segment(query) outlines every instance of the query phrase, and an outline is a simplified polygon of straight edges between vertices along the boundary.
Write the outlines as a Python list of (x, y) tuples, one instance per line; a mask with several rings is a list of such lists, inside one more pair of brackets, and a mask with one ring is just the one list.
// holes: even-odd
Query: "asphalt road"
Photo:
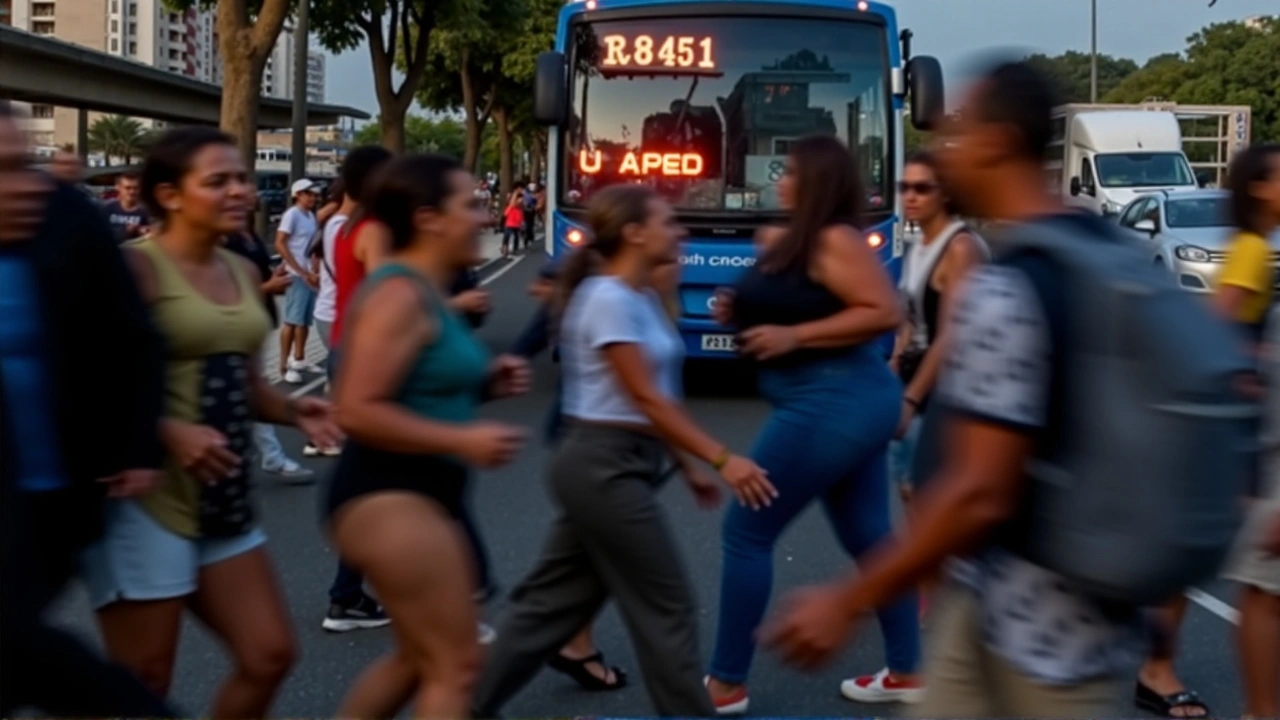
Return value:
[[(290, 487), (263, 475), (257, 483), (270, 550), (289, 600), (302, 658), (280, 693), (273, 715), (284, 717), (331, 717), (349, 685), (363, 667), (389, 648), (390, 636), (386, 629), (333, 635), (320, 629), (336, 559), (319, 526), (318, 486)], [(541, 481), (547, 451), (533, 444), (511, 466), (476, 478), (474, 500), (479, 523), (487, 539), (497, 579), (508, 589), (531, 568), (553, 514)], [(807, 676), (782, 667), (769, 655), (758, 655), (751, 681), (753, 716), (886, 716), (900, 713), (896, 706), (862, 706), (845, 701), (837, 692), (841, 679), (881, 669), (883, 658), (878, 628), (871, 622), (829, 671)], [(598, 627), (597, 642), (610, 661), (631, 671), (632, 686), (617, 693), (587, 694), (558, 674), (544, 672), (505, 709), (507, 717), (640, 716), (652, 714), (624, 628), (612, 607), (605, 610)], [(1181, 667), (1188, 684), (1199, 691), (1218, 716), (1239, 716), (1242, 708), (1235, 661), (1232, 623), (1194, 603), (1185, 626)], [(747, 450), (767, 410), (755, 394), (749, 377), (719, 368), (694, 368), (689, 382), (690, 408), (703, 424), (735, 448)], [(673, 483), (663, 495), (702, 604), (701, 627), (703, 656), (709, 655), (715, 629), (718, 594), (720, 513), (699, 511), (679, 483)], [(810, 511), (783, 536), (776, 555), (775, 599), (780, 591), (833, 576), (849, 566), (820, 513)], [(484, 268), (497, 307), (481, 334), (495, 349), (502, 350), (514, 340), (535, 305), (524, 293), (542, 258), (530, 257), (513, 262), (497, 261)], [(204, 713), (227, 665), (222, 650), (203, 629), (191, 621), (184, 630), (172, 698), (188, 714)], [(553, 394), (554, 378), (548, 359), (536, 362), (536, 386), (529, 396), (487, 406), (484, 414), (540, 429)], [(57, 610), (56, 619), (96, 644), (96, 632), (81, 591), (75, 587)], [(1209, 588), (1205, 603), (1228, 615), (1234, 590), (1224, 585)], [(280, 431), (289, 454), (300, 458), (301, 441), (295, 432)], [(305, 460), (321, 477), (332, 460)], [(1135, 716), (1139, 711), (1123, 706), (1114, 715)], [(501, 612), (501, 601), (486, 610), (491, 617)]]

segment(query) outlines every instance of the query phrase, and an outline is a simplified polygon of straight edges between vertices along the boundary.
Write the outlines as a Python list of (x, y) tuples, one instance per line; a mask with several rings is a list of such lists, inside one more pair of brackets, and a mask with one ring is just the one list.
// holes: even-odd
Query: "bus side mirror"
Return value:
[(945, 104), (942, 68), (938, 60), (930, 56), (916, 56), (908, 62), (906, 70), (908, 88), (910, 97), (911, 121), (915, 128), (925, 131), (936, 129), (938, 122), (945, 114)]
[(1082, 191), (1082, 184), (1079, 176), (1073, 176), (1070, 181), (1070, 194), (1074, 197), (1078, 197)]
[(565, 55), (559, 52), (549, 51), (539, 54), (536, 60), (533, 99), (533, 112), (535, 120), (540, 124), (554, 126), (564, 124), (568, 101)]

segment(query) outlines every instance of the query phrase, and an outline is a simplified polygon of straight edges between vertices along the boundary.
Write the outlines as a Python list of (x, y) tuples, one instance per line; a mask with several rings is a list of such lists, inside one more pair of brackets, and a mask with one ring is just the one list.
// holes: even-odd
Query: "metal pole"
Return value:
[(306, 175), (307, 86), (309, 45), (308, 41), (309, 29), (309, 0), (302, 0), (298, 5), (297, 22), (294, 35), (294, 62), (292, 124), (292, 150), (291, 181), (295, 182)]
[(1090, 103), (1098, 103), (1098, 73), (1097, 20), (1097, 0), (1091, 0), (1092, 7), (1091, 52)]

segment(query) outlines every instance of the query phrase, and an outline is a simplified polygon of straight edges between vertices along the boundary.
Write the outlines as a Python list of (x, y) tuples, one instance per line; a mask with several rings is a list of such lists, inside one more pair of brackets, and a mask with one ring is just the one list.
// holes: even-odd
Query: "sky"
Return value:
[[(966, 59), (992, 49), (1012, 49), (1023, 53), (1040, 52), (1052, 55), (1073, 49), (1088, 52), (1090, 45), (1090, 0), (888, 0), (898, 11), (899, 26), (914, 30), (912, 53), (938, 56), (949, 79), (963, 73)], [(1154, 55), (1183, 50), (1186, 38), (1205, 25), (1277, 12), (1277, 0), (1221, 0), (1210, 10), (1208, 0), (1098, 0), (1099, 52), (1143, 61)], [(329, 103), (352, 106), (377, 116), (377, 103), (372, 84), (368, 49), (364, 46), (338, 56), (331, 56), (327, 64), (326, 99)]]

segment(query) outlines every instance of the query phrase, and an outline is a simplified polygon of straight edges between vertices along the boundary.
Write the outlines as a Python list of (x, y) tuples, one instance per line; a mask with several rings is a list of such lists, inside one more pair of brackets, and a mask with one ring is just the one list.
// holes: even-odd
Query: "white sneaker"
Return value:
[(482, 622), (478, 624), (478, 642), (482, 645), (487, 645), (491, 644), (496, 640), (497, 636), (496, 630), (488, 624)]
[(293, 484), (308, 484), (313, 482), (314, 471), (302, 466), (292, 459), (286, 459), (280, 466), (272, 466), (264, 463), (262, 467), (263, 471), (281, 476), (285, 480)]
[(288, 362), (289, 369), (296, 370), (300, 372), (307, 372), (314, 373), (323, 372), (320, 368), (304, 359), (299, 361), (295, 358), (290, 358)]
[(284, 373), (283, 378), (284, 381), (291, 384), (299, 384), (303, 382), (303, 378), (301, 374), (298, 370), (290, 368)]
[(850, 700), (863, 703), (880, 703), (895, 702), (915, 704), (923, 701), (926, 688), (918, 682), (907, 682), (895, 681), (890, 675), (890, 671), (886, 668), (873, 675), (862, 676), (843, 681), (840, 687), (841, 695)]

